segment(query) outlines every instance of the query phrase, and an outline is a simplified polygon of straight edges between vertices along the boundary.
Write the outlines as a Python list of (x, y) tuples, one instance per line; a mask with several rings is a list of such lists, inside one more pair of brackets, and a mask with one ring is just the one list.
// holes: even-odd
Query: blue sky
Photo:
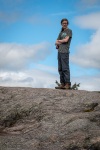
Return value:
[(21, 86), (37, 88), (55, 88), (55, 80), (59, 80), (59, 75), (57, 69), (57, 51), (55, 48), (55, 41), (61, 29), (61, 25), (60, 22), (62, 18), (67, 18), (69, 21), (69, 27), (73, 32), (73, 37), (71, 42), (70, 51), (70, 60), (71, 80), (72, 84), (77, 83), (81, 83), (79, 90), (90, 90), (88, 91), (96, 90), (100, 90), (100, 41), (99, 43), (100, 35), (100, 0), (69, 0), (71, 1), (63, 0), (53, 0), (49, 1), (45, 0), (5, 0), (0, 0), (0, 51), (0, 86)]

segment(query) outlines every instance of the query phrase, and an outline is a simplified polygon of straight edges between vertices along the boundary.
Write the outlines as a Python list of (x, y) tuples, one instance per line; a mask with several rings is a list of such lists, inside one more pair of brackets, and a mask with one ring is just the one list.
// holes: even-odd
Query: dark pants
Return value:
[(71, 84), (70, 81), (70, 75), (69, 62), (69, 53), (62, 53), (58, 52), (58, 69), (60, 76), (60, 83), (66, 84), (67, 83)]

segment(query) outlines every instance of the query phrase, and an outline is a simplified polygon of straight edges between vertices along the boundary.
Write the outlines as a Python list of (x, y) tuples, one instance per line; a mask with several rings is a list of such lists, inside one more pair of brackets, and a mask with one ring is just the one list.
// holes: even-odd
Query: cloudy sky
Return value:
[(58, 67), (57, 60), (57, 51), (55, 48), (55, 41), (61, 29), (60, 22), (62, 18), (67, 18), (69, 21), (69, 27), (73, 32), (73, 36), (70, 48), (70, 62), (71, 80), (72, 84), (76, 83), (80, 83), (80, 90), (86, 90), (91, 91), (100, 90), (100, 0), (69, 0), (71, 1), (63, 0), (49, 0), (51, 1), (43, 0), (0, 0), (0, 86), (12, 86), (40, 88), (53, 88), (56, 86), (55, 81), (59, 81)]

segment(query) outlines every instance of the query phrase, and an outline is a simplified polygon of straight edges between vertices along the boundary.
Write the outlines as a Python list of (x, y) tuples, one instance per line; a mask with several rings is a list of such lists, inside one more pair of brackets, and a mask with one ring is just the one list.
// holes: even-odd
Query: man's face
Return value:
[(63, 21), (62, 24), (62, 28), (65, 29), (66, 29), (68, 24), (67, 21)]

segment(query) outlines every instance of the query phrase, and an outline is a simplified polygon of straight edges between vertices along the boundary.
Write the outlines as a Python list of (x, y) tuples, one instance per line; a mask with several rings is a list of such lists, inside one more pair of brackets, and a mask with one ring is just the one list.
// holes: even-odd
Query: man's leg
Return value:
[(62, 68), (62, 53), (59, 53), (58, 51), (58, 70), (60, 77), (60, 82), (61, 84), (65, 84), (64, 76)]
[(64, 82), (66, 86), (66, 88), (70, 88), (71, 83), (70, 80), (70, 74), (69, 61), (69, 53), (62, 53), (61, 55), (62, 69), (62, 73), (64, 77)]

